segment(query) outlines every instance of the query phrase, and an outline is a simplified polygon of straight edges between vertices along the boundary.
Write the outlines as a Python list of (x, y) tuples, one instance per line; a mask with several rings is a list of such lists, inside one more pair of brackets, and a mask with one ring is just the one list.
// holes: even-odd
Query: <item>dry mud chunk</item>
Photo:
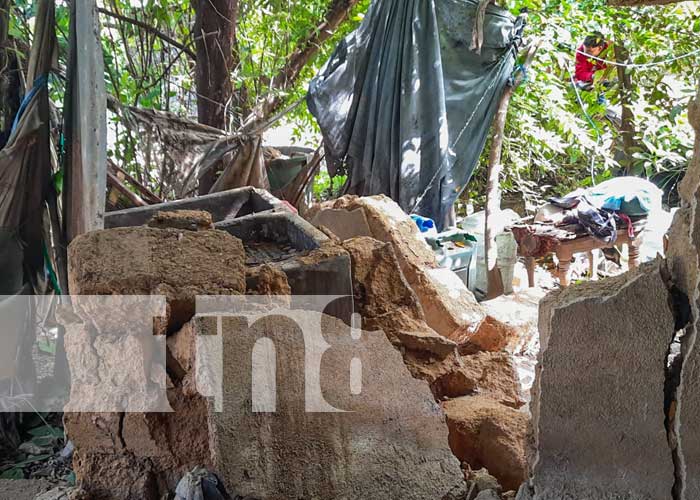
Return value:
[(209, 212), (197, 210), (178, 210), (174, 211), (165, 211), (157, 212), (150, 220), (147, 225), (154, 228), (164, 229), (168, 228), (195, 231), (208, 230), (214, 228), (211, 214)]
[(354, 211), (359, 209), (363, 210), (369, 231), (357, 236), (370, 236), (380, 241), (391, 244), (406, 280), (415, 294), (424, 313), (427, 324), (439, 334), (456, 342), (462, 342), (475, 332), (485, 315), (473, 295), (452, 271), (439, 268), (435, 255), (423, 238), (413, 220), (393, 201), (384, 195), (367, 197), (346, 196), (322, 205), (320, 211), (324, 209)]
[(501, 404), (488, 397), (480, 396), (471, 397), (467, 396), (448, 401), (443, 404), (450, 432), (450, 446), (459, 459), (475, 468), (486, 467), (491, 475), (497, 478), (504, 489), (517, 489), (527, 476), (526, 448), (529, 419), (527, 414)]
[(470, 395), (480, 395), (487, 396), (507, 406), (519, 409), (524, 403), (512, 358), (506, 353), (481, 352), (473, 355), (460, 357), (460, 366), (439, 378), (431, 386), (437, 398), (452, 398)]
[[(136, 227), (96, 231), (79, 236), (69, 245), (69, 282), (72, 295), (165, 295), (167, 299), (170, 331), (176, 330), (194, 314), (195, 299), (196, 295), (217, 295), (240, 294), (245, 292), (244, 250), (240, 241), (227, 233), (216, 230), (198, 232)], [(90, 309), (90, 304), (88, 300), (79, 302), (77, 312), (84, 308), (83, 320), (88, 321), (100, 312)]]

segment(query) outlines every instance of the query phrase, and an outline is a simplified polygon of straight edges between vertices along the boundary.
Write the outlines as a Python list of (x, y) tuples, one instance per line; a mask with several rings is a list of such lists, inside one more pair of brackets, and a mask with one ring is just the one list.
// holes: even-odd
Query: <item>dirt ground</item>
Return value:
[(0, 499), (15, 500), (33, 500), (36, 495), (47, 491), (55, 487), (49, 481), (37, 479), (23, 480), (12, 480), (0, 479)]

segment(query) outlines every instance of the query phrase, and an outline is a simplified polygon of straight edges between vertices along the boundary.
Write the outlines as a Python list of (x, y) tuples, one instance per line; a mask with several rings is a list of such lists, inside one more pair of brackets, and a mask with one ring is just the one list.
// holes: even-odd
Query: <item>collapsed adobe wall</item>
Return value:
[[(405, 362), (415, 377), (428, 381), (446, 416), (448, 426), (450, 447), (468, 472), (486, 468), (505, 490), (517, 490), (527, 475), (526, 449), (529, 418), (511, 355), (503, 349), (518, 335), (517, 330), (485, 315), (475, 300), (466, 311), (478, 311), (479, 322), (473, 323), (475, 315), (455, 316), (450, 322), (459, 321), (461, 332), (472, 331), (469, 337), (458, 336), (458, 342), (445, 337), (432, 328), (419, 296), (432, 294), (431, 303), (447, 303), (442, 312), (450, 309), (467, 295), (439, 291), (425, 275), (412, 283), (406, 275), (396, 248), (403, 249), (403, 262), (412, 261), (410, 267), (416, 274), (423, 273), (424, 267), (432, 265), (427, 252), (422, 252), (423, 259), (413, 260), (426, 245), (409, 216), (394, 211), (389, 218), (378, 211), (374, 215), (374, 223), (382, 227), (388, 243), (366, 236), (347, 239), (341, 243), (351, 256), (355, 302), (366, 329), (381, 329), (403, 353)], [(387, 229), (393, 224), (402, 231)], [(349, 226), (341, 224), (347, 236)], [(382, 204), (394, 203), (379, 198)], [(367, 199), (351, 198), (359, 203)]]
[[(97, 296), (166, 296), (165, 316), (155, 320), (156, 333), (166, 336), (169, 347), (190, 328), (188, 321), (194, 314), (196, 295), (241, 294), (245, 292), (244, 252), (241, 242), (222, 231), (206, 230), (212, 222), (208, 214), (189, 214), (171, 218), (194, 230), (142, 227), (97, 231), (79, 237), (69, 246), (69, 277), (73, 300), (73, 311), (62, 311), (67, 353), (73, 380), (71, 397), (64, 417), (65, 431), (76, 447), (73, 464), (78, 482), (94, 499), (156, 499), (174, 488), (181, 476), (197, 465), (210, 465), (207, 402), (188, 384), (174, 359), (157, 360), (150, 351), (152, 347), (132, 329), (138, 303), (124, 299), (123, 306), (107, 304)], [(139, 412), (145, 406), (165, 393), (172, 412)], [(111, 408), (116, 404), (137, 410), (112, 413), (70, 410), (89, 408)], [(128, 394), (120, 393), (120, 383), (130, 389)], [(159, 224), (168, 217), (160, 217)]]
[[(324, 395), (335, 407), (357, 411), (306, 415), (300, 408), (299, 371), (301, 355), (293, 331), (283, 324), (269, 324), (260, 331), (236, 327), (224, 328), (224, 353), (230, 361), (224, 377), (224, 413), (212, 412), (212, 402), (197, 392), (195, 355), (202, 323), (192, 319), (196, 294), (283, 296), (291, 291), (285, 274), (276, 266), (245, 267), (245, 253), (239, 240), (210, 227), (204, 214), (186, 213), (183, 220), (172, 214), (158, 216), (152, 227), (121, 228), (91, 233), (76, 240), (69, 249), (71, 287), (74, 293), (88, 295), (164, 295), (167, 300), (164, 317), (155, 321), (156, 332), (164, 337), (168, 355), (162, 362), (150, 361), (148, 349), (125, 328), (134, 310), (125, 309), (105, 315), (97, 298), (77, 298), (72, 311), (63, 311), (69, 360), (79, 383), (75, 395), (93, 404), (108, 392), (110, 382), (102, 363), (105, 356), (125, 364), (122, 371), (139, 389), (126, 397), (130, 403), (141, 403), (164, 388), (173, 413), (68, 411), (65, 416), (66, 433), (76, 446), (74, 465), (78, 483), (95, 498), (158, 498), (173, 489), (178, 479), (195, 466), (212, 467), (232, 491), (263, 499), (335, 493), (337, 497), (456, 500), (466, 494), (462, 466), (475, 469), (494, 463), (487, 448), (465, 454), (466, 444), (494, 423), (494, 416), (475, 415), (473, 425), (462, 407), (485, 401), (517, 413), (522, 402), (511, 360), (502, 352), (480, 351), (465, 357), (459, 353), (459, 344), (438, 334), (426, 324), (425, 316), (390, 244), (367, 238), (346, 242), (345, 248), (328, 241), (328, 251), (352, 258), (355, 298), (366, 324), (352, 350), (337, 350), (326, 364)], [(275, 338), (282, 346), (275, 359), (285, 368), (284, 389), (279, 395), (280, 414), (273, 415), (251, 414), (249, 399), (240, 399), (248, 380), (240, 367), (259, 336)], [(295, 319), (301, 324), (321, 318), (327, 339), (346, 345), (353, 332), (346, 324), (319, 313), (306, 313)], [(348, 375), (338, 369), (349, 365), (351, 354), (363, 361), (362, 395), (348, 398)], [(511, 432), (508, 438), (523, 444), (524, 437)], [(518, 462), (522, 446), (510, 447)], [(273, 300), (262, 303), (267, 307), (286, 304)], [(456, 409), (444, 403), (461, 399)]]

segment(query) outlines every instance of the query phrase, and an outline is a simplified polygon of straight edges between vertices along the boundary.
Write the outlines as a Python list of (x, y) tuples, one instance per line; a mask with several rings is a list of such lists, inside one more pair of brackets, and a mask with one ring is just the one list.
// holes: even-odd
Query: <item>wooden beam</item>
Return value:
[(154, 204), (161, 203), (164, 201), (150, 190), (139, 182), (124, 170), (111, 160), (108, 160), (108, 165), (110, 169), (112, 169), (114, 174), (117, 174), (122, 176), (140, 192), (142, 198), (146, 199), (148, 204)]
[(136, 206), (147, 206), (148, 204), (140, 197), (127, 188), (120, 180), (118, 177), (111, 172), (107, 172), (107, 177), (108, 185), (114, 187), (119, 193), (125, 197), (130, 201)]
[(66, 147), (64, 187), (64, 222), (67, 244), (79, 235), (103, 227), (106, 190), (106, 144), (107, 140), (106, 123), (106, 98), (102, 49), (99, 34), (98, 16), (95, 0), (74, 0), (71, 4), (71, 15), (69, 57), (67, 70), (66, 111)]

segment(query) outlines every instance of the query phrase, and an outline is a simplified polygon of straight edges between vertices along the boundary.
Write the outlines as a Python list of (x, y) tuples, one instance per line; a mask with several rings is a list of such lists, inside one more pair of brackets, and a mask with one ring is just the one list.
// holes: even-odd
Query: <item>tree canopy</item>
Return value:
[[(700, 7), (695, 1), (647, 6), (613, 6), (604, 0), (506, 0), (505, 5), (515, 14), (525, 7), (529, 12), (528, 38), (543, 41), (525, 84), (514, 94), (507, 122), (503, 154), (506, 176), (502, 183), (507, 190), (522, 192), (530, 202), (621, 173), (650, 177), (667, 191), (669, 204), (674, 202), (675, 188), (692, 152), (692, 131), (687, 118), (687, 102), (695, 94), (700, 42)], [(100, 10), (107, 88), (114, 104), (162, 110), (230, 132), (238, 130), (246, 120), (263, 120), (303, 97), (310, 78), (316, 73), (340, 39), (358, 25), (371, 0), (106, 0)], [(173, 197), (157, 164), (169, 161), (165, 152), (155, 159), (153, 146), (118, 111), (110, 114), (110, 158), (161, 197)], [(603, 32), (616, 46), (604, 56), (626, 66), (612, 67), (609, 77), (618, 82), (610, 90), (578, 91), (571, 84), (575, 51), (587, 33), (595, 30)], [(33, 0), (3, 0), (2, 11), (10, 23), (1, 46), (5, 55), (25, 60), (32, 33)], [(60, 112), (62, 89), (61, 71), (65, 66), (69, 16), (66, 0), (57, 0), (58, 70), (50, 85)], [(300, 133), (318, 132), (303, 102), (285, 117), (285, 124)], [(619, 131), (604, 119), (605, 104), (599, 104), (598, 94), (604, 91), (611, 107), (621, 106), (623, 125)], [(480, 168), (464, 196), (481, 203), (485, 185), (484, 168)], [(332, 187), (327, 176), (317, 180), (324, 192)], [(6, 85), (0, 88), (5, 109), (9, 107)]]
[[(508, 5), (514, 12), (526, 6), (530, 10), (529, 36), (540, 38), (543, 43), (529, 72), (528, 84), (519, 90), (513, 98), (507, 124), (504, 157), (507, 189), (522, 191), (534, 201), (545, 195), (564, 192), (623, 172), (652, 179), (665, 189), (672, 204), (675, 199), (675, 186), (685, 169), (693, 147), (693, 133), (687, 118), (688, 101), (696, 92), (697, 66), (700, 48), (700, 7), (694, 2), (634, 8), (609, 6), (602, 0), (569, 1), (565, 0), (511, 0)], [(598, 104), (598, 92), (577, 92), (571, 82), (574, 65), (574, 54), (586, 35), (593, 31), (601, 31), (619, 50), (607, 51), (605, 58), (638, 67), (613, 68), (611, 76), (619, 83), (605, 93), (612, 107), (626, 104), (630, 109), (631, 142), (625, 146), (620, 133), (604, 117), (604, 105)], [(478, 181), (471, 187), (477, 196), (481, 193)], [(622, 77), (628, 80), (629, 88), (622, 84)]]

